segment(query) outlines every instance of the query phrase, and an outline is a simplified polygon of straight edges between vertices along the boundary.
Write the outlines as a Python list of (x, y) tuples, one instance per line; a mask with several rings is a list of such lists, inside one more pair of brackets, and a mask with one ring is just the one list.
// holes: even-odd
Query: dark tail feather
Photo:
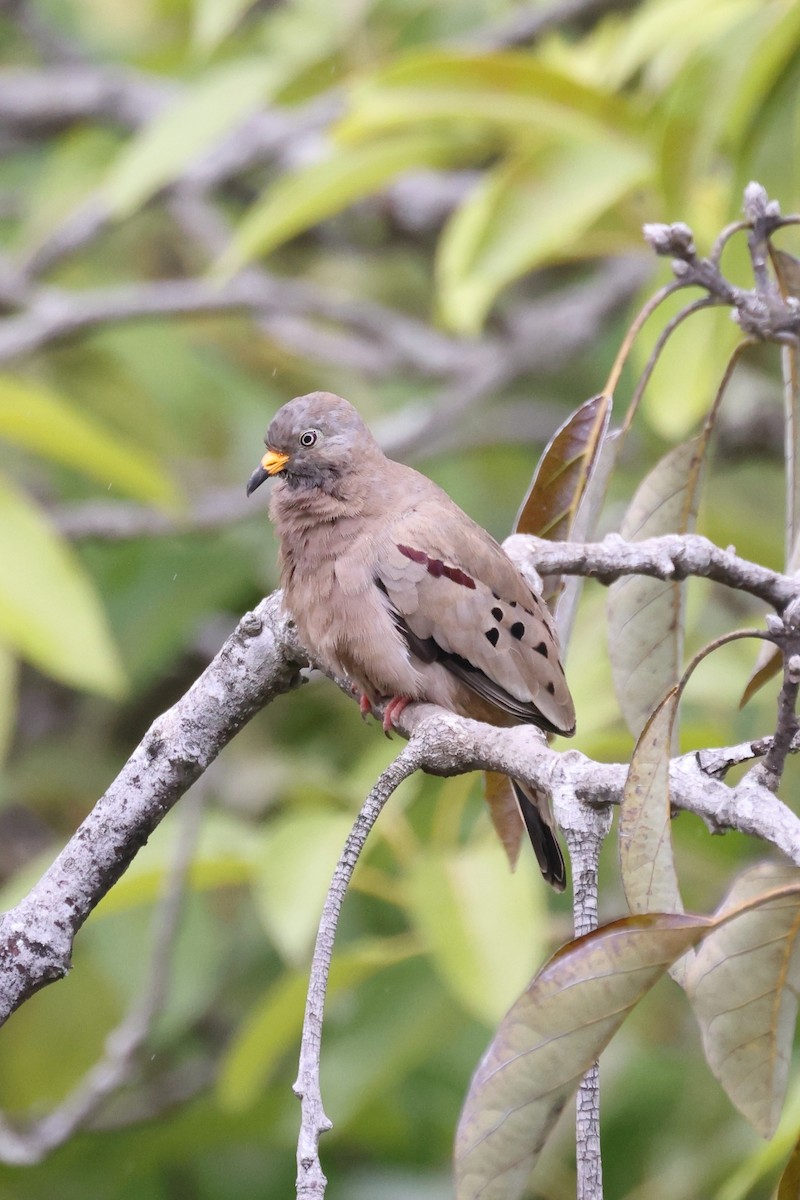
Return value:
[(548, 800), (527, 791), (525, 786), (515, 780), (511, 780), (520, 812), (526, 827), (544, 879), (559, 893), (565, 890), (567, 878), (564, 860), (554, 832), (552, 815)]

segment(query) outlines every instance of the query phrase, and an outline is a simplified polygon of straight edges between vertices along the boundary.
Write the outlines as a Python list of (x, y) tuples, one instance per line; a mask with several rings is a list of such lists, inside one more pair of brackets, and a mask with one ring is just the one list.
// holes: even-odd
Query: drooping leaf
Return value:
[(517, 1200), (555, 1122), (590, 1064), (595, 1061), (633, 1007), (677, 959), (718, 929), (741, 927), (738, 935), (732, 932), (732, 948), (746, 949), (754, 941), (766, 949), (769, 937), (753, 939), (751, 919), (761, 909), (778, 913), (785, 929), (800, 922), (800, 884), (796, 870), (789, 884), (753, 895), (734, 897), (712, 918), (680, 914), (643, 914), (612, 923), (566, 945), (547, 963), (503, 1020), (472, 1081), (457, 1130), (455, 1154), (456, 1200)]
[(406, 894), (412, 923), (432, 957), (432, 963), (464, 1010), (493, 1026), (530, 977), (531, 964), (541, 960), (545, 947), (543, 939), (545, 894), (530, 870), (510, 875), (505, 858), (494, 840), (451, 849), (449, 852), (421, 849), (410, 866)]
[(524, 825), (509, 777), (495, 772), (483, 772), (483, 786), (484, 798), (488, 806), (495, 831), (506, 853), (512, 871), (517, 864), (524, 831)]
[(179, 176), (183, 170), (260, 104), (276, 93), (286, 80), (288, 66), (275, 59), (257, 58), (230, 62), (211, 68), (171, 105), (158, 115), (125, 145), (109, 173), (104, 190), (105, 201), (116, 216), (128, 216), (161, 188)]
[(648, 720), (636, 743), (626, 781), (619, 816), (619, 847), (621, 876), (628, 905), (633, 913), (659, 912), (680, 913), (683, 909), (672, 853), (669, 766), (674, 724), (679, 694), (677, 688), (671, 690)]
[[(630, 576), (611, 585), (608, 601), (608, 639), (613, 681), (622, 712), (631, 731), (638, 737), (652, 711), (668, 689), (674, 686), (680, 678), (683, 635), (683, 587), (680, 583)], [(683, 533), (694, 529), (708, 438), (705, 434), (672, 449), (653, 469), (638, 488), (622, 522), (620, 532), (625, 540), (636, 541), (670, 532)]]
[[(569, 540), (578, 510), (596, 466), (610, 418), (612, 402), (610, 395), (600, 394), (581, 405), (558, 429), (544, 451), (535, 471), (531, 484), (515, 519), (514, 532), (555, 540)], [(558, 592), (559, 577), (547, 577), (544, 582), (543, 596), (546, 600)]]
[[(684, 985), (701, 1028), (705, 1053), (711, 1069), (734, 1104), (764, 1137), (771, 1137), (777, 1127), (786, 1091), (800, 987), (800, 917), (796, 897), (785, 895), (763, 905), (718, 928), (687, 961)], [(769, 890), (799, 885), (800, 871), (785, 865), (763, 864), (744, 873), (735, 883), (718, 912), (721, 917)]]
[(621, 1025), (626, 1015), (678, 957), (700, 940), (711, 926), (706, 918), (675, 915), (642, 915), (621, 920), (568, 944), (551, 959), (504, 1018), (471, 1083), (457, 1131), (455, 1155), (456, 1200), (516, 1200), (559, 1114), (575, 1091), (582, 1076)]
[(143, 501), (163, 505), (175, 504), (177, 499), (176, 487), (147, 450), (125, 444), (122, 438), (79, 410), (64, 397), (25, 380), (0, 374), (0, 438), (52, 461), (66, 465), (99, 482)]
[(268, 254), (279, 245), (378, 189), (403, 171), (425, 167), (452, 165), (474, 152), (475, 143), (441, 131), (401, 133), (369, 144), (334, 148), (328, 157), (310, 166), (281, 176), (247, 212), (236, 232), (231, 245), (217, 265), (222, 274), (230, 273), (255, 257)]
[(47, 674), (75, 687), (117, 696), (123, 691), (124, 676), (104, 613), (92, 585), (74, 552), (57, 536), (35, 506), (6, 480), (0, 477), (0, 561), (6, 565), (0, 576), (0, 639)]
[(545, 152), (523, 153), (488, 173), (450, 220), (439, 243), (437, 269), (441, 312), (446, 323), (460, 334), (478, 333), (487, 313), (499, 292), (515, 279), (543, 264), (568, 259), (580, 250), (580, 239), (605, 212), (647, 179), (651, 166), (647, 153), (634, 142), (615, 138), (588, 140), (567, 139)]

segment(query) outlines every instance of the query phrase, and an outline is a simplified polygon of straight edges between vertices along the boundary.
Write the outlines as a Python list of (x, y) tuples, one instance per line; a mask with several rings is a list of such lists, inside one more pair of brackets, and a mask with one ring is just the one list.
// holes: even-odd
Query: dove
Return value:
[[(269, 513), (279, 538), (282, 599), (311, 658), (328, 673), (347, 678), (360, 697), (362, 715), (384, 704), (383, 726), (387, 734), (405, 705), (415, 701), (430, 702), (458, 714), (500, 726), (527, 723), (569, 737), (575, 729), (574, 706), (560, 660), (558, 640), (550, 614), (495, 539), (463, 512), (443, 490), (421, 473), (386, 456), (354, 407), (346, 399), (321, 391), (290, 400), (274, 415), (265, 438), (267, 450), (247, 483), (247, 495), (274, 476)], [(557, 890), (565, 889), (566, 873), (549, 798), (512, 779), (510, 792), (526, 827), (544, 878)], [(492, 809), (499, 834), (507, 840)]]

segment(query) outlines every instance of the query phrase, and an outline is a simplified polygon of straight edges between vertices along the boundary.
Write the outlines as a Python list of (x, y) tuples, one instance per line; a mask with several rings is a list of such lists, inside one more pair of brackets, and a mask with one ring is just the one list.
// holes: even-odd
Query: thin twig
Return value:
[(320, 1087), (320, 1060), (323, 1014), (334, 941), (342, 904), (356, 864), (370, 832), (385, 804), (400, 784), (418, 768), (418, 759), (413, 742), (408, 744), (381, 775), (362, 806), (341, 855), (325, 900), (316, 940), (309, 981), (303, 1027), (298, 1075), (293, 1088), (301, 1103), (301, 1121), (297, 1152), (297, 1197), (312, 1200), (323, 1200), (326, 1184), (319, 1157), (319, 1137), (332, 1126), (324, 1111)]

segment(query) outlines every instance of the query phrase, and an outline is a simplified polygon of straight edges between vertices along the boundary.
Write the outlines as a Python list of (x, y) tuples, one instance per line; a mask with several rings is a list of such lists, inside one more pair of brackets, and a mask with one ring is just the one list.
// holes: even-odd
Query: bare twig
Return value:
[(327, 1182), (322, 1170), (319, 1157), (319, 1137), (332, 1126), (324, 1111), (320, 1087), (320, 1051), (325, 998), (336, 930), (343, 900), (357, 862), (370, 831), (387, 801), (402, 782), (419, 767), (413, 744), (409, 744), (380, 776), (361, 809), (346, 842), (326, 897), (316, 939), (309, 981), (303, 1027), (298, 1076), (293, 1088), (301, 1103), (301, 1122), (297, 1153), (297, 1197), (322, 1200)]

